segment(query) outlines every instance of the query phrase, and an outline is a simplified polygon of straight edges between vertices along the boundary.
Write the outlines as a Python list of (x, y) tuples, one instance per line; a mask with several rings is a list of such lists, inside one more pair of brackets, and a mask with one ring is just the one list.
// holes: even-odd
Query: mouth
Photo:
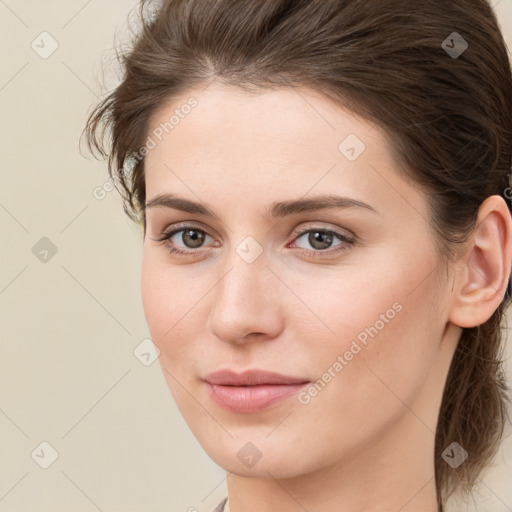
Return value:
[(307, 379), (288, 376), (273, 372), (257, 370), (249, 370), (239, 374), (229, 370), (222, 370), (208, 375), (204, 380), (208, 388), (211, 399), (219, 406), (232, 412), (243, 413), (253, 413), (262, 411), (294, 395), (303, 387), (310, 383)]

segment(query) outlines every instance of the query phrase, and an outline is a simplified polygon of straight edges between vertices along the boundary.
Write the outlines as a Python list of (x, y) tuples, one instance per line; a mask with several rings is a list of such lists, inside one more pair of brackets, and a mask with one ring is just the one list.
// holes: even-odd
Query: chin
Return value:
[(209, 437), (207, 442), (197, 437), (204, 450), (214, 462), (228, 472), (245, 477), (277, 478), (282, 479), (293, 478), (314, 470), (314, 463), (305, 459), (304, 453), (299, 450), (296, 444), (288, 442), (277, 437), (273, 439), (265, 439), (266, 433), (253, 436), (233, 437), (214, 444)]

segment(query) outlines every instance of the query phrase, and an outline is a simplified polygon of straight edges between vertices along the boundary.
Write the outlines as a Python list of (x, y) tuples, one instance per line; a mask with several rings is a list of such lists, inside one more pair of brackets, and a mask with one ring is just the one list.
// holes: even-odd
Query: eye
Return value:
[[(343, 252), (350, 249), (350, 246), (355, 243), (355, 239), (343, 233), (333, 230), (324, 228), (308, 226), (308, 229), (292, 233), (295, 245), (302, 238), (308, 235), (305, 241), (312, 249), (294, 245), (291, 247), (297, 247), (301, 252), (310, 257), (319, 257), (332, 256)], [(159, 242), (164, 242), (169, 253), (185, 256), (197, 255), (205, 251), (198, 251), (202, 246), (206, 244), (208, 238), (215, 240), (203, 230), (193, 225), (182, 225), (170, 230), (163, 232), (160, 237), (152, 239)], [(332, 245), (337, 241), (339, 243)]]
[[(193, 250), (199, 248), (200, 248), (207, 238), (212, 238), (205, 231), (193, 226), (182, 226), (165, 232), (159, 237), (154, 239), (155, 241), (166, 242), (166, 246), (169, 252), (181, 255), (188, 255), (198, 252)], [(184, 249), (176, 245), (180, 240), (184, 245)], [(172, 239), (176, 237), (176, 241)], [(181, 233), (181, 235), (177, 236), (176, 235)]]
[[(299, 241), (300, 239), (304, 238), (303, 242), (313, 248), (312, 250), (300, 245), (297, 247), (304, 250), (303, 252), (313, 257), (321, 257), (327, 255), (339, 254), (340, 253), (350, 249), (350, 246), (354, 244), (355, 240), (351, 237), (340, 232), (323, 228), (314, 227), (306, 230), (303, 230), (297, 234), (295, 240)], [(340, 243), (333, 245), (337, 240)], [(333, 247), (334, 247), (334, 250), (328, 250)]]

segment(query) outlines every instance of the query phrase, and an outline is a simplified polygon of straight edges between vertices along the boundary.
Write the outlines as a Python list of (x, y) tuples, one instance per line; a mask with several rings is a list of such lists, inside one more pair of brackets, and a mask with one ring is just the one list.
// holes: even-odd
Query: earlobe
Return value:
[(456, 325), (463, 328), (475, 327), (486, 322), (492, 315), (504, 298), (507, 288), (511, 272), (512, 258), (512, 219), (507, 205), (502, 197), (495, 195), (487, 198), (480, 207), (476, 225), (468, 241), (468, 250), (465, 254), (464, 261), (460, 261), (458, 283), (454, 290), (449, 320)]

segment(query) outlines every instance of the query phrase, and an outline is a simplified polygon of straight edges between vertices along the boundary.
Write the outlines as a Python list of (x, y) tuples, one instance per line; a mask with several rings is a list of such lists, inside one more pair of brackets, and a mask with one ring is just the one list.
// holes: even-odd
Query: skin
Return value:
[[(384, 131), (308, 89), (284, 88), (252, 94), (217, 83), (179, 95), (156, 112), (151, 121), (152, 128), (165, 121), (192, 95), (199, 103), (146, 157), (146, 201), (166, 192), (208, 205), (219, 219), (160, 206), (147, 208), (141, 281), (144, 310), (153, 341), (159, 349), (161, 367), (180, 412), (209, 456), (228, 472), (227, 485), (230, 512), (332, 512), (437, 511), (434, 478), (434, 438), (443, 387), (462, 328), (485, 322), (502, 300), (510, 272), (512, 228), (506, 204), (498, 195), (482, 203), (477, 228), (454, 265), (442, 267), (433, 238), (424, 191), (404, 178), (394, 159)], [(265, 369), (316, 382), (330, 369), (332, 380), (305, 405), (293, 396), (261, 412), (240, 414), (220, 408), (210, 397), (202, 378), (212, 371), (229, 368), (241, 372), (249, 368)], [(271, 203), (335, 193), (365, 202), (377, 211), (359, 207), (327, 209), (293, 214), (275, 220), (264, 217)], [(402, 307), (338, 373), (331, 367), (361, 332), (373, 325), (398, 303)], [(180, 232), (170, 241), (190, 255), (172, 255), (164, 243), (154, 240), (179, 223), (191, 224), (208, 235), (198, 247)], [(325, 229), (356, 237), (352, 245), (336, 238), (323, 252), (301, 231)], [(350, 134), (355, 134), (367, 147), (354, 162), (347, 159), (337, 147)], [(263, 251), (251, 264), (238, 255), (236, 248), (250, 235)], [(249, 441), (261, 452), (261, 458), (250, 468), (236, 456)], [(347, 250), (334, 254), (341, 244)]]

